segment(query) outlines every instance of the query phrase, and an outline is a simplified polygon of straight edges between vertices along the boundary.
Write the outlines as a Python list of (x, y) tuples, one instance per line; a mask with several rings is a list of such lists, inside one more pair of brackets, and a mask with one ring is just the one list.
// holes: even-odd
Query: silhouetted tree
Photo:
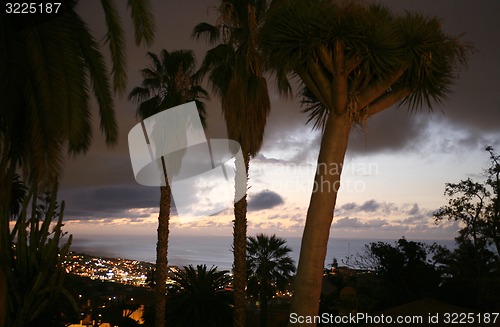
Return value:
[(357, 260), (357, 264), (364, 268), (369, 269), (375, 272), (377, 276), (383, 280), (385, 287), (385, 294), (381, 294), (379, 300), (385, 305), (395, 305), (407, 301), (435, 295), (441, 278), (434, 262), (431, 261), (431, 248), (423, 243), (408, 240), (401, 238), (393, 245), (383, 242), (374, 242), (366, 245), (364, 254), (360, 255)]
[(286, 240), (278, 237), (275, 235), (269, 236), (262, 234), (258, 234), (254, 237), (248, 237), (247, 246), (248, 278), (249, 276), (248, 289), (249, 293), (258, 297), (260, 304), (260, 313), (261, 327), (267, 327), (268, 300), (279, 290), (284, 290), (295, 271), (295, 266), (293, 260), (289, 255), (292, 250), (286, 244)]
[[(490, 154), (490, 166), (485, 172), (486, 181), (482, 183), (473, 180), (469, 178), (458, 183), (446, 183), (444, 194), (450, 197), (447, 205), (440, 208), (433, 214), (437, 223), (443, 220), (453, 220), (461, 222), (464, 226), (455, 239), (458, 247), (453, 251), (446, 249), (439, 249), (436, 255), (436, 260), (440, 262), (444, 278), (443, 288), (447, 298), (458, 304), (475, 307), (483, 309), (487, 306), (500, 301), (499, 297), (493, 296), (493, 289), (500, 289), (500, 261), (499, 257), (500, 241), (500, 214), (499, 207), (500, 173), (500, 158), (489, 145), (484, 149)], [(491, 244), (495, 245), (496, 253), (491, 251)]]
[(227, 327), (232, 326), (232, 307), (233, 301), (231, 292), (225, 289), (231, 279), (226, 271), (217, 271), (217, 267), (212, 267), (208, 270), (206, 265), (199, 265), (195, 268), (191, 265), (179, 271), (174, 272), (172, 279), (173, 284), (168, 294), (167, 321), (168, 326), (183, 327)]
[(487, 223), (486, 232), (486, 236), (494, 242), (498, 256), (500, 253), (500, 155), (496, 154), (491, 146), (486, 146), (485, 150), (490, 154), (490, 167), (486, 171), (487, 180), (486, 183), (491, 189), (491, 193), (490, 202), (488, 206), (488, 211), (489, 213), (486, 218)]
[(475, 243), (469, 238), (461, 236), (456, 238), (457, 248), (452, 250), (442, 247), (437, 248), (435, 252), (434, 259), (437, 264), (442, 280), (440, 287), (440, 296), (446, 301), (457, 305), (479, 309), (483, 310), (492, 309), (500, 303), (500, 267), (498, 258), (493, 252), (489, 250), (487, 244), (484, 239), (480, 239)]
[(266, 79), (264, 75), (266, 67), (265, 61), (258, 43), (258, 34), (264, 20), (269, 1), (265, 0), (221, 0), (217, 8), (218, 14), (217, 24), (200, 23), (193, 29), (193, 36), (197, 38), (205, 36), (207, 41), (215, 47), (207, 51), (202, 65), (201, 72), (208, 75), (209, 82), (220, 100), (229, 138), (240, 142), (244, 163), (237, 163), (237, 167), (244, 166), (246, 171), (236, 170), (236, 190), (244, 190), (245, 195), (234, 204), (234, 228), (233, 235), (234, 267), (235, 326), (241, 327), (245, 326), (246, 300), (245, 296), (246, 282), (246, 270), (247, 196), (247, 178), (250, 162), (250, 158), (255, 156), (261, 148), (267, 119), (270, 111), (270, 102)]
[(323, 128), (318, 164), (304, 230), (291, 310), (299, 315), (310, 316), (317, 314), (321, 288), (321, 280), (333, 215), (340, 183), (340, 178), (351, 129), (354, 124), (363, 124), (371, 117), (394, 105), (407, 105), (412, 109), (432, 108), (433, 104), (441, 102), (448, 94), (459, 67), (465, 64), (465, 56), (469, 47), (461, 42), (459, 38), (446, 34), (439, 19), (408, 12), (397, 16), (384, 6), (359, 2), (320, 0), (283, 0), (273, 2), (261, 31), (261, 47), (269, 56), (269, 64), (279, 76), (290, 74), (299, 78), (304, 88), (305, 100), (312, 119), (319, 122), (316, 126)]
[[(170, 52), (162, 49), (159, 56), (151, 52), (147, 54), (151, 62), (150, 66), (141, 70), (143, 78), (142, 85), (134, 88), (127, 97), (138, 104), (137, 115), (143, 120), (165, 110), (188, 102), (195, 101), (202, 124), (205, 128), (206, 121), (205, 117), (206, 113), (204, 104), (201, 100), (208, 99), (208, 94), (200, 84), (199, 78), (195, 75), (196, 65), (194, 53), (190, 50), (179, 50)], [(166, 286), (168, 259), (169, 220), (170, 220), (171, 190), (163, 156), (162, 159), (165, 185), (160, 187), (160, 208), (158, 217), (156, 270), (154, 276), (156, 277), (155, 288), (155, 327), (164, 327), (166, 299)], [(180, 140), (183, 135), (185, 136), (185, 130), (175, 134)], [(168, 131), (160, 131), (161, 134)]]

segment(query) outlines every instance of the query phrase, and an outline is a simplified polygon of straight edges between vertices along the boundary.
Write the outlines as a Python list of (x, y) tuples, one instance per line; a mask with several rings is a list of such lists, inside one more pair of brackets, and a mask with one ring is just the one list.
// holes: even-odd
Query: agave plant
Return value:
[[(38, 317), (60, 296), (65, 296), (77, 309), (76, 304), (71, 295), (63, 286), (65, 271), (63, 264), (70, 247), (72, 239), (71, 234), (64, 243), (60, 244), (65, 234), (62, 230), (63, 223), (64, 201), (58, 209), (56, 197), (49, 194), (42, 198), (33, 197), (34, 193), (32, 190), (25, 199), (20, 213), (10, 233), (8, 228), (2, 228), (0, 253), (6, 266), (5, 270), (8, 286), (8, 309), (6, 313), (6, 326), (21, 327), (27, 326)], [(28, 210), (32, 211), (28, 215)]]

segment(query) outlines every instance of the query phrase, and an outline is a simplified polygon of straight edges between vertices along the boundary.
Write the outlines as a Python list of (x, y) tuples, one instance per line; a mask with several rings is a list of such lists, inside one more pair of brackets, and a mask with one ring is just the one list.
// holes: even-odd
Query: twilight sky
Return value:
[[(445, 182), (455, 182), (470, 177), (481, 180), (483, 169), (487, 167), (488, 157), (483, 146), (492, 145), (500, 152), (500, 22), (497, 17), (500, 10), (500, 2), (495, 0), (466, 1), (462, 0), (388, 0), (380, 2), (399, 12), (407, 10), (441, 18), (444, 30), (453, 35), (465, 33), (463, 40), (473, 43), (477, 51), (469, 56), (469, 68), (461, 73), (448, 100), (431, 114), (426, 108), (412, 114), (405, 108), (390, 108), (369, 120), (365, 128), (357, 128), (352, 133), (343, 173), (343, 180), (330, 237), (349, 237), (395, 239), (404, 236), (411, 239), (453, 239), (459, 227), (454, 223), (433, 224), (432, 212), (447, 202), (443, 194)], [(92, 147), (86, 156), (68, 159), (58, 198), (66, 201), (65, 228), (76, 236), (90, 234), (142, 234), (155, 235), (160, 193), (159, 188), (141, 186), (135, 182), (130, 162), (127, 140), (128, 131), (138, 122), (135, 116), (135, 105), (127, 101), (126, 95), (117, 95), (116, 106), (120, 135), (117, 147), (107, 149), (99, 132), (97, 110), (94, 117), (94, 138)], [(305, 125), (307, 117), (300, 112), (299, 98), (282, 101), (271, 87), (272, 108), (261, 153), (250, 163), (249, 198), (249, 235), (259, 232), (301, 236), (311, 192), (316, 160), (319, 148), (320, 133)], [(142, 81), (139, 70), (147, 65), (146, 50), (157, 53), (161, 50), (194, 49), (199, 63), (208, 48), (204, 41), (189, 38), (193, 27), (203, 20), (214, 24), (216, 17), (213, 8), (217, 1), (188, 0), (176, 2), (153, 0), (157, 29), (155, 45), (149, 49), (128, 46), (128, 92)], [(232, 235), (232, 209), (188, 224), (180, 224), (178, 217), (172, 217), (171, 233), (180, 234)], [(79, 3), (79, 12), (90, 25), (98, 39), (102, 39), (104, 22), (98, 1), (86, 0)], [(224, 138), (226, 134), (218, 100), (215, 95), (207, 105), (208, 121), (207, 138)], [(128, 40), (133, 40), (128, 14), (124, 14)]]

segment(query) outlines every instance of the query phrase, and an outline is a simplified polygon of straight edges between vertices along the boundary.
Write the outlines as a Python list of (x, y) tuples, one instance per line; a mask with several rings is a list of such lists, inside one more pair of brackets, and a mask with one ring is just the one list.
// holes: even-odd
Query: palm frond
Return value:
[(101, 0), (107, 26), (106, 41), (109, 45), (112, 61), (113, 69), (112, 67), (113, 83), (113, 87), (115, 91), (124, 92), (126, 88), (127, 76), (126, 67), (125, 36), (118, 11), (114, 0)]
[(75, 54), (80, 52), (79, 42), (72, 29), (73, 20), (67, 15), (61, 16), (57, 23), (54, 21), (54, 26), (64, 38), (59, 42), (63, 43), (58, 49), (57, 63), (61, 68), (63, 72), (63, 81), (61, 81), (57, 97), (65, 101), (61, 105), (58, 111), (65, 117), (59, 120), (61, 128), (66, 136), (68, 144), (68, 152), (72, 155), (79, 153), (85, 153), (89, 148), (92, 136), (91, 111), (91, 107), (89, 101), (90, 92), (89, 87), (88, 73), (85, 67), (85, 63), (80, 56), (75, 56)]
[[(28, 130), (24, 131), (29, 135), (27, 147), (23, 147), (27, 153), (23, 153), (23, 156), (30, 165), (23, 165), (24, 170), (24, 175), (29, 177), (28, 182), (32, 185), (38, 185), (42, 188), (47, 181), (55, 181), (62, 171), (63, 166), (62, 145), (62, 141), (59, 133), (53, 133), (53, 129), (47, 129), (47, 119), (51, 119), (45, 115), (43, 104), (37, 102), (39, 99), (34, 95), (28, 97), (27, 104), (30, 108)], [(37, 149), (44, 149), (42, 152)], [(38, 93), (35, 90), (33, 94)], [(33, 149), (34, 151), (28, 152)]]
[(314, 95), (306, 86), (304, 86), (301, 93), (302, 98), (301, 102), (304, 107), (303, 112), (309, 115), (306, 124), (313, 123), (313, 129), (324, 130), (329, 113), (329, 111)]
[(226, 93), (232, 72), (232, 67), (234, 64), (234, 55), (233, 48), (227, 44), (220, 44), (215, 47), (207, 51), (207, 52), (199, 70), (202, 75), (208, 74), (208, 82), (214, 92), (221, 97)]
[(145, 101), (150, 98), (151, 98), (151, 93), (150, 88), (146, 87), (136, 87), (130, 92), (128, 96), (128, 100), (133, 102), (138, 103)]
[(101, 132), (104, 133), (108, 146), (114, 145), (117, 141), (118, 131), (114, 110), (114, 102), (111, 93), (111, 87), (109, 82), (108, 75), (104, 59), (99, 50), (99, 46), (92, 36), (88, 33), (88, 29), (85, 23), (81, 20), (79, 16), (75, 13), (73, 17), (75, 21), (75, 27), (78, 33), (82, 55), (85, 61), (88, 70), (93, 92), (99, 105), (100, 123)]
[(159, 55), (149, 52), (147, 54), (151, 62), (149, 67), (141, 70), (143, 80), (140, 87), (136, 87), (128, 94), (128, 99), (138, 103), (137, 116), (145, 119), (163, 110), (191, 101), (195, 101), (204, 127), (206, 126), (206, 114), (203, 100), (209, 99), (209, 93), (199, 84), (201, 79), (196, 70), (196, 60), (193, 50), (179, 50), (170, 52), (163, 48)]
[(151, 4), (149, 0), (128, 0), (127, 5), (131, 11), (131, 15), (134, 24), (135, 40), (136, 45), (143, 43), (148, 46), (152, 45), (154, 39), (156, 26), (154, 22)]
[(277, 3), (267, 14), (266, 22), (260, 32), (260, 39), (262, 48), (268, 56), (271, 68), (275, 69), (281, 66), (284, 71), (290, 71), (296, 66), (304, 63), (306, 58), (310, 56), (319, 38), (324, 38), (327, 33), (326, 27), (318, 17), (324, 16), (328, 11), (326, 1), (306, 0), (302, 1), (282, 1)]
[(210, 24), (205, 22), (196, 25), (193, 30), (191, 37), (196, 39), (198, 40), (203, 36), (205, 36), (206, 40), (206, 42), (210, 44), (214, 44), (220, 40), (220, 31), (219, 27)]
[(64, 117), (64, 103), (59, 95), (66, 93), (61, 87), (61, 82), (64, 78), (64, 71), (57, 60), (59, 49), (57, 41), (53, 35), (58, 32), (53, 29), (53, 25), (40, 26), (36, 25), (26, 31), (25, 46), (28, 51), (28, 66), (30, 70), (25, 86), (27, 90), (25, 91), (26, 101), (21, 109), (26, 111), (28, 126), (25, 122), (21, 123), (30, 132), (31, 138), (26, 138), (27, 142), (23, 155), (32, 166), (28, 176), (27, 169), (25, 175), (30, 177), (29, 182), (38, 183), (55, 180), (62, 170), (62, 156), (60, 152), (63, 140), (63, 129), (58, 124)]
[(411, 66), (401, 81), (414, 91), (403, 102), (413, 109), (424, 106), (432, 109), (433, 103), (439, 104), (449, 93), (458, 69), (466, 65), (466, 59), (467, 53), (474, 48), (469, 44), (460, 42), (460, 38), (446, 35), (441, 28), (441, 23), (438, 19), (425, 17), (419, 14), (408, 13), (398, 20), (398, 29), (402, 37), (402, 47)]
[[(89, 147), (92, 135), (90, 96), (95, 95), (99, 108), (101, 130), (105, 135), (108, 146), (116, 142), (118, 132), (113, 107), (112, 89), (108, 72), (100, 47), (91, 34), (88, 27), (75, 10), (77, 0), (67, 0), (58, 15), (50, 18), (32, 15), (16, 18), (2, 14), (0, 21), (0, 59), (5, 69), (0, 70), (0, 147), (2, 169), (7, 166), (22, 168), (28, 181), (36, 183), (49, 176), (57, 177), (62, 168), (62, 153), (56, 153), (66, 148), (70, 154), (84, 153)], [(126, 82), (124, 37), (115, 2), (111, 0), (101, 0), (108, 29), (105, 40), (109, 44), (113, 65), (113, 85), (116, 91), (124, 90)], [(129, 6), (137, 18), (135, 21), (146, 41), (151, 41), (154, 28), (147, 20), (150, 10), (147, 2), (129, 0)]]
[(147, 52), (147, 56), (152, 63), (151, 67), (151, 71), (157, 72), (155, 73), (161, 72), (162, 67), (161, 69), (162, 64), (161, 64), (160, 60), (156, 54), (151, 52)]

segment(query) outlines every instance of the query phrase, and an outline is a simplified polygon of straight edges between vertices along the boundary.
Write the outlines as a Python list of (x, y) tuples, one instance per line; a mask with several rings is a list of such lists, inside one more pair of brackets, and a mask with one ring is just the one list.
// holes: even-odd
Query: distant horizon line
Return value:
[[(348, 237), (340, 237), (330, 236), (329, 240), (333, 239), (344, 240), (369, 240), (392, 241), (396, 241), (403, 238), (410, 241), (455, 241), (455, 237), (449, 238), (432, 238), (408, 237), (404, 235), (402, 236), (393, 238), (393, 237), (380, 238), (375, 236), (367, 237), (356, 236)], [(75, 239), (75, 235), (80, 235), (84, 237), (77, 237), (80, 239), (85, 238), (87, 236), (118, 237), (116, 236), (125, 237), (155, 237), (157, 234), (135, 233), (79, 233), (81, 232), (75, 233), (68, 232), (68, 236), (70, 233)], [(169, 237), (212, 237), (227, 238), (232, 237), (232, 235), (220, 234), (186, 233), (177, 234), (171, 233)], [(282, 238), (291, 238), (298, 239), (302, 238), (302, 236), (287, 234), (284, 235), (276, 233), (267, 233), (263, 232), (263, 234), (268, 235), (275, 235)], [(247, 234), (247, 237), (255, 235), (260, 233), (255, 233)]]

